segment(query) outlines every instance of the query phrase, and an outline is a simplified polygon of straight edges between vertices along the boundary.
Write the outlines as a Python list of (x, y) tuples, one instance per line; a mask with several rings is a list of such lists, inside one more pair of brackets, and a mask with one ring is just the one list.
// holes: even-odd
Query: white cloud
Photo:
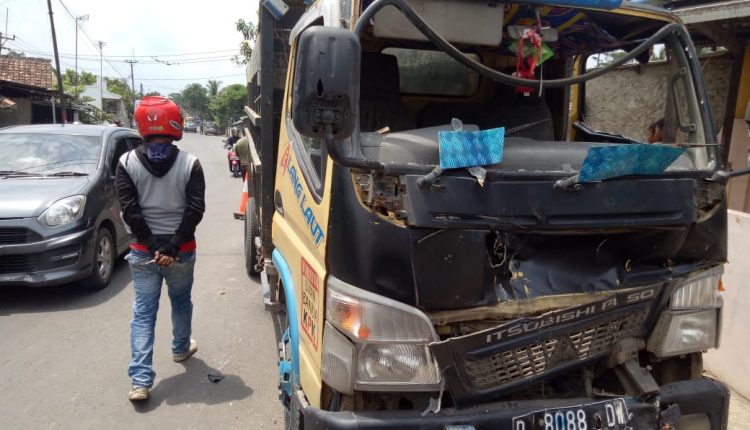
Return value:
[[(124, 58), (118, 56), (130, 55), (134, 52), (136, 56), (225, 51), (212, 54), (184, 56), (159, 56), (162, 61), (179, 62), (179, 58), (229, 56), (235, 54), (239, 43), (242, 37), (235, 29), (235, 22), (240, 18), (257, 21), (258, 1), (214, 0), (210, 2), (191, 0), (132, 0), (125, 2), (106, 0), (62, 0), (74, 15), (89, 14), (89, 21), (83, 21), (81, 26), (94, 41), (103, 40), (106, 44), (102, 52), (113, 64), (104, 63), (104, 76), (130, 77), (130, 65), (121, 62)], [(142, 83), (145, 91), (154, 90), (166, 93), (178, 91), (191, 82), (205, 83), (208, 79), (180, 80), (187, 78), (217, 77), (225, 85), (244, 82), (244, 69), (233, 64), (230, 60), (174, 65), (154, 64), (151, 58), (138, 57), (134, 75), (136, 87)], [(9, 11), (8, 33), (17, 37), (16, 42), (9, 42), (6, 47), (27, 51), (27, 55), (51, 58), (52, 46), (46, 0), (11, 0), (0, 7), (0, 23), (4, 24), (5, 8)], [(62, 69), (74, 68), (75, 36), (75, 23), (58, 0), (52, 2)], [(78, 48), (79, 56), (79, 69), (99, 73), (98, 51), (83, 33), (79, 32)], [(38, 50), (45, 54), (32, 54)]]

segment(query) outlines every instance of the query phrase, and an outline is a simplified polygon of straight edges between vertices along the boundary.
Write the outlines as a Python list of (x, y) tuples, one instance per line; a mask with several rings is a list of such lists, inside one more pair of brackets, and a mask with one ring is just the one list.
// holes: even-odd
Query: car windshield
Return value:
[(9, 133), (1, 133), (0, 138), (0, 171), (47, 175), (51, 174), (69, 172), (73, 173), (90, 174), (96, 170), (102, 145), (100, 137), (57, 134)]

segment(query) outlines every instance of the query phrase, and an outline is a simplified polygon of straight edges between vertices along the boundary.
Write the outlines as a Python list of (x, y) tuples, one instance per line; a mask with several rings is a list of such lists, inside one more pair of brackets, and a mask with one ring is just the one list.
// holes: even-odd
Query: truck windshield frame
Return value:
[[(683, 25), (642, 17), (659, 25), (664, 24), (649, 36), (629, 43), (631, 48), (624, 56), (601, 68), (588, 72), (581, 70), (571, 76), (559, 79), (531, 80), (514, 77), (488, 67), (467, 56), (431, 30), (428, 24), (419, 21), (418, 15), (401, 0), (385, 0), (373, 3), (362, 14), (353, 31), (361, 36), (366, 26), (363, 21), (373, 16), (376, 11), (370, 10), (375, 6), (396, 5), (428, 39), (442, 51), (477, 73), (483, 78), (511, 86), (522, 84), (540, 88), (556, 88), (567, 87), (566, 92), (573, 84), (579, 84), (612, 71), (647, 52), (654, 44), (661, 43), (670, 44), (675, 47), (673, 59), (682, 71), (689, 114), (689, 125), (680, 120), (678, 126), (692, 125), (690, 140), (680, 143), (689, 147), (688, 152), (703, 153), (705, 162), (696, 164), (693, 168), (667, 171), (663, 175), (682, 177), (706, 177), (719, 170), (721, 161), (716, 145), (708, 103), (695, 48)], [(362, 137), (358, 129), (348, 143), (339, 141), (339, 146), (351, 149), (351, 157), (344, 157), (348, 162), (340, 163), (347, 167), (362, 168), (396, 174), (425, 173), (431, 171), (436, 165), (410, 162), (383, 162), (366, 156), (362, 148)], [(547, 170), (537, 171), (522, 169), (517, 171), (503, 170), (502, 164), (488, 173), (488, 179), (499, 177), (535, 177), (558, 178), (567, 174), (562, 171)], [(546, 141), (563, 144), (569, 140), (547, 139)], [(330, 151), (336, 162), (337, 151)], [(564, 127), (570, 127), (574, 121), (570, 121)], [(580, 144), (587, 139), (577, 139)], [(558, 135), (568, 136), (567, 131)], [(620, 140), (609, 143), (625, 143)], [(618, 14), (614, 11), (606, 13)]]

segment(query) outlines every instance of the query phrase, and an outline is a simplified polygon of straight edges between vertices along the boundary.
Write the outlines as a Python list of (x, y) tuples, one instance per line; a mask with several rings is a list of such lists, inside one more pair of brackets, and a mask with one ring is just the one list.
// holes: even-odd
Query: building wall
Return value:
[(0, 127), (3, 127), (13, 125), (22, 125), (31, 124), (32, 116), (32, 106), (29, 99), (19, 98), (13, 98), (13, 100), (16, 104), (16, 109), (8, 111), (0, 110)]
[(725, 268), (725, 272), (722, 278), (726, 290), (723, 294), (724, 304), (722, 315), (722, 324), (721, 343), (719, 349), (708, 352), (704, 357), (704, 364), (707, 370), (729, 385), (746, 398), (750, 398), (750, 367), (747, 360), (750, 355), (750, 344), (747, 340), (748, 327), (750, 327), (750, 289), (746, 288), (750, 277), (750, 255), (747, 251), (750, 240), (750, 214), (734, 211), (729, 211), (728, 218), (728, 256), (729, 262)]
[[(669, 75), (669, 67), (664, 61), (643, 66), (626, 66), (585, 83), (586, 99), (586, 120), (594, 129), (619, 133), (631, 137), (645, 140), (648, 126), (664, 116), (667, 83)], [(703, 57), (701, 61), (716, 132), (720, 130), (724, 114), (729, 82), (731, 74), (731, 59), (725, 54), (715, 54)]]

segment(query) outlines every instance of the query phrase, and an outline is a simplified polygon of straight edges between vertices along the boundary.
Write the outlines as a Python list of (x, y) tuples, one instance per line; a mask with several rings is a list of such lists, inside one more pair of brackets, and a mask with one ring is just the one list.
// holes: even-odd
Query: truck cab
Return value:
[(696, 51), (684, 26), (668, 11), (629, 2), (584, 0), (501, 2), (464, 0), (321, 0), (314, 2), (265, 2), (260, 11), (259, 40), (248, 68), (248, 134), (252, 139), (250, 232), (247, 236), (249, 272), (259, 272), (279, 341), (279, 384), (287, 428), (592, 429), (725, 429), (730, 394), (722, 384), (703, 375), (701, 354), (719, 345), (722, 297), (721, 275), (726, 258), (726, 181), (736, 173), (725, 172)]

